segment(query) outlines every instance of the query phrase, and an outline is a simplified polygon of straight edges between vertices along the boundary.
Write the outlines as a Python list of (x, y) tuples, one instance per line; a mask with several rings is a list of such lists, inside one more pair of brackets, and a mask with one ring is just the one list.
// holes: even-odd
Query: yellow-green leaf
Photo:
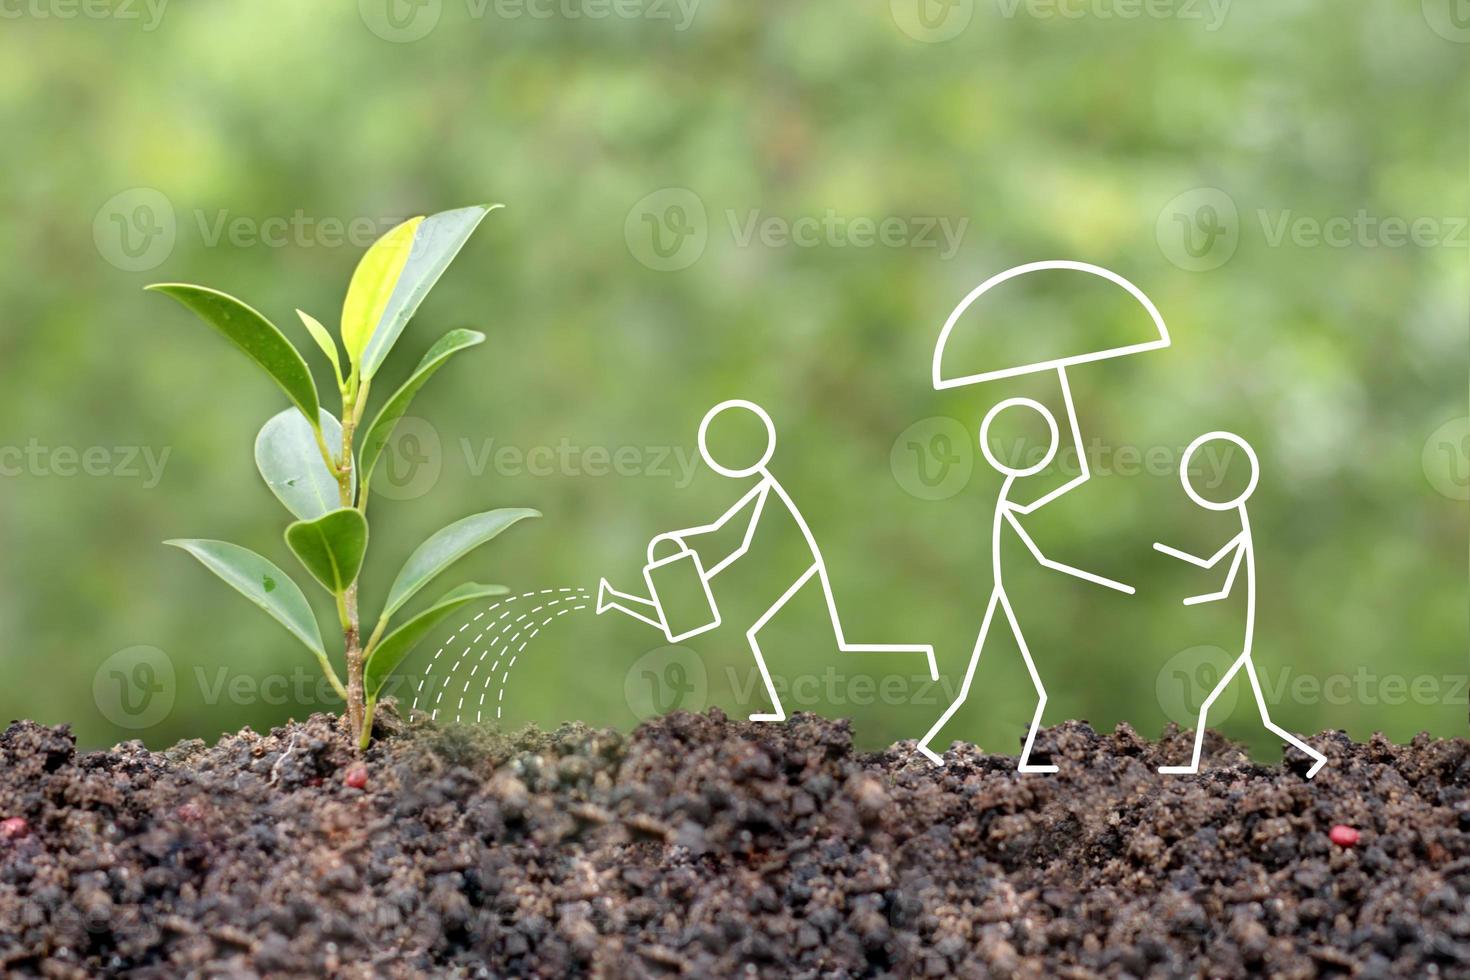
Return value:
[(386, 234), (371, 246), (358, 265), (351, 280), (342, 311), (341, 332), (344, 346), (353, 364), (358, 364), (367, 345), (388, 304), (409, 257), (418, 227), (424, 219), (420, 216), (404, 222)]
[(338, 351), (335, 341), (327, 330), (318, 320), (298, 308), (296, 311), (306, 329), (318, 346), (328, 358), (333, 367), (339, 387), (345, 385), (345, 377), (342, 369)]
[(407, 265), (402, 270), (390, 301), (384, 310), (358, 362), (364, 381), (373, 378), (408, 322), (486, 214), (503, 206), (496, 204), (487, 206), (478, 205), (434, 214), (423, 220), (416, 232)]

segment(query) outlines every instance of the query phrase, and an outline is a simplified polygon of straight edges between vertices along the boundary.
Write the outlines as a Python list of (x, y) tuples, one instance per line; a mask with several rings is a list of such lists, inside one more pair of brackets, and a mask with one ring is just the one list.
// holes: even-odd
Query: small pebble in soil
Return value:
[(1334, 844), (1346, 848), (1355, 847), (1361, 834), (1355, 829), (1346, 825), (1339, 824), (1333, 826), (1329, 832), (1329, 838)]
[(348, 787), (361, 790), (366, 788), (368, 781), (368, 772), (365, 766), (359, 764), (349, 767), (344, 775), (344, 782)]
[(29, 832), (28, 822), (22, 817), (9, 817), (0, 822), (0, 835), (7, 839), (16, 839), (26, 837)]
[(177, 807), (175, 812), (177, 817), (181, 820), (187, 822), (194, 822), (200, 820), (204, 815), (202, 807), (193, 801), (184, 803)]

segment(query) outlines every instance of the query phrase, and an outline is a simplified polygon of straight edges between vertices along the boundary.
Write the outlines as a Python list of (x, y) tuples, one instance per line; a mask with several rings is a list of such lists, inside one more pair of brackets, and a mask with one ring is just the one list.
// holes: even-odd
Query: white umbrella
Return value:
[[(1153, 302), (1134, 284), (1110, 270), (1086, 263), (1064, 260), (1050, 260), (1018, 266), (995, 275), (970, 292), (951, 313), (940, 334), (935, 350), (933, 362), (933, 382), (935, 389), (954, 388), (1054, 369), (1064, 376), (1065, 368), (1071, 365), (1124, 356), (1145, 351), (1169, 347), (1170, 339), (1164, 320)], [(1153, 328), (1148, 339), (1137, 343), (1091, 351), (1020, 365), (1000, 365), (981, 372), (945, 378), (942, 365), (945, 348), (957, 323), (970, 306), (993, 288), (1012, 279), (1031, 273), (1052, 270), (1066, 270), (1086, 273), (1103, 278), (1121, 287), (1136, 299), (1149, 316)]]

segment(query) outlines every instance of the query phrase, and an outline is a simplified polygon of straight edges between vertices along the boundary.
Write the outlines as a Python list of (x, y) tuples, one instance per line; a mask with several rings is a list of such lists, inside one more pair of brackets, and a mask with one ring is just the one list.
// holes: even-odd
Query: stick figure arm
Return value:
[(1238, 538), (1235, 553), (1223, 585), (1220, 591), (1187, 597), (1183, 600), (1183, 604), (1188, 606), (1223, 600), (1231, 594), (1234, 581), (1241, 564), (1245, 550), (1244, 545)]
[(651, 540), (655, 542), (663, 540), (682, 541), (687, 538), (700, 536), (717, 532), (724, 528), (733, 518), (757, 496), (762, 496), (767, 487), (766, 482), (762, 481), (754, 486), (716, 520), (710, 523), (660, 533)]
[(731, 564), (746, 554), (750, 548), (770, 491), (770, 481), (763, 480), (725, 513), (713, 527), (721, 527), (732, 519), (734, 515), (754, 501), (747, 527), (741, 543), (737, 548), (706, 572), (706, 578), (713, 578)]
[(1242, 544), (1243, 534), (1239, 534), (1232, 538), (1213, 555), (1209, 558), (1202, 558), (1157, 542), (1153, 546), (1155, 550), (1206, 569), (1214, 567), (1231, 551)]
[(1022, 527), (1009, 508), (1006, 513), (1006, 518), (1025, 544), (1028, 549), (1040, 565), (1129, 595), (1134, 594), (1136, 590), (1131, 586), (1047, 558), (1029, 535)]
[(1059, 381), (1081, 472), (1077, 476), (1032, 502), (1015, 508), (1022, 514), (1030, 514), (1088, 481), (1091, 475), (1080, 432), (1080, 428), (1066, 373), (1065, 367), (1057, 367)]

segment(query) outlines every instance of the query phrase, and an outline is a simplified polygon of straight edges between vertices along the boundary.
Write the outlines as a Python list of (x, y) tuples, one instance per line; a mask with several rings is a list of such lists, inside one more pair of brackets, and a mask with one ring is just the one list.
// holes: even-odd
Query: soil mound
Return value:
[[(1264, 768), (1212, 735), (1200, 777), (1158, 777), (1153, 767), (1187, 757), (1189, 741), (1176, 731), (1153, 743), (1124, 726), (1107, 735), (1073, 722), (1040, 733), (1034, 761), (1060, 764), (1059, 776), (1017, 776), (1012, 759), (960, 747), (938, 771), (902, 743), (876, 755), (853, 751), (848, 725), (802, 714), (783, 725), (750, 725), (714, 712), (671, 715), (626, 735), (574, 725), (507, 736), (418, 724), (377, 744), (350, 778), (357, 759), (330, 717), (151, 752), (136, 742), (78, 756), (69, 731), (20, 721), (0, 736), (0, 963), (7, 975), (81, 976), (491, 976), (642, 975), (1119, 977), (1230, 976), (1470, 977), (1470, 743), (1419, 738), (1406, 747), (1327, 734), (1312, 740), (1331, 760), (1315, 781), (1304, 781), (1305, 757)], [(1336, 824), (1359, 832), (1349, 845), (1328, 837)]]

